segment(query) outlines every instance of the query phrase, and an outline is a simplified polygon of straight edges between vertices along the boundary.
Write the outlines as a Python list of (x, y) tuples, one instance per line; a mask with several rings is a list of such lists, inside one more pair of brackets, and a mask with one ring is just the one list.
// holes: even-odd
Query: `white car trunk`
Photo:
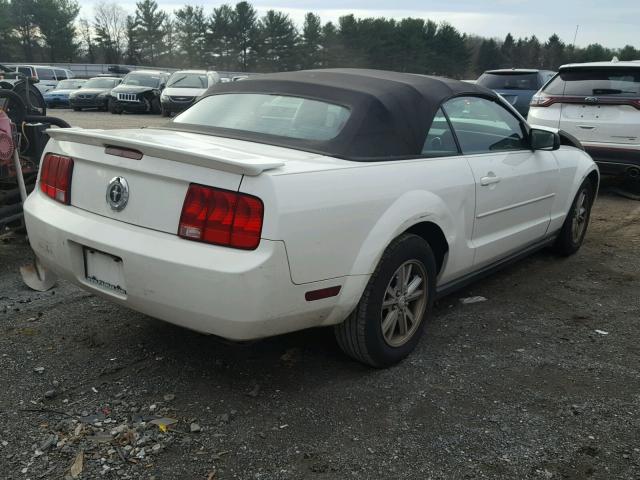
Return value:
[[(53, 129), (48, 132), (58, 144), (48, 144), (48, 150), (72, 157), (74, 162), (71, 190), (71, 205), (116, 220), (168, 233), (176, 233), (186, 192), (191, 182), (233, 191), (238, 191), (243, 175), (259, 175), (262, 171), (283, 166), (283, 161), (258, 153), (255, 144), (203, 135), (157, 130), (136, 130), (110, 131), (71, 129)], [(107, 187), (114, 177), (125, 177), (129, 190), (129, 198), (126, 207), (120, 211), (114, 210), (107, 199)], [(144, 155), (138, 160), (107, 153), (106, 146), (122, 147), (140, 152)], [(302, 152), (296, 155), (292, 157), (304, 157), (310, 155)], [(262, 146), (262, 150), (269, 151), (270, 147)], [(200, 147), (194, 150), (194, 143)]]
[(640, 110), (630, 105), (597, 105), (575, 104), (562, 104), (561, 111), (560, 128), (575, 136), (582, 141), (596, 141), (605, 143), (636, 144), (640, 143)]

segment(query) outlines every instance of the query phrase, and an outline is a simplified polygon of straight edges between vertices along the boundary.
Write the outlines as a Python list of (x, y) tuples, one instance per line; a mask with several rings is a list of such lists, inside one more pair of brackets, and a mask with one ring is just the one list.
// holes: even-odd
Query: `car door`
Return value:
[(454, 130), (459, 145), (469, 164), (476, 182), (476, 207), (472, 240), (475, 251), (474, 266), (481, 267), (499, 260), (543, 238), (549, 225), (551, 209), (556, 192), (558, 164), (552, 151), (532, 151), (529, 145), (527, 130), (518, 118), (498, 102), (478, 97), (457, 97), (446, 102), (443, 107)]

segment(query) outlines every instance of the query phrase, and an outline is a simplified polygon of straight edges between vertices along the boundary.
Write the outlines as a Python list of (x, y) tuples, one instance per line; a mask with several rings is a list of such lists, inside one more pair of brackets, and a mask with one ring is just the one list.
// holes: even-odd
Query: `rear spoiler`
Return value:
[(66, 141), (102, 147), (120, 147), (138, 150), (147, 155), (183, 163), (212, 168), (232, 173), (251, 176), (258, 176), (264, 171), (284, 166), (284, 162), (261, 156), (247, 153), (240, 158), (236, 155), (224, 156), (225, 148), (216, 149), (216, 154), (207, 153), (206, 148), (198, 150), (164, 144), (159, 144), (115, 134), (110, 134), (108, 130), (86, 130), (79, 128), (54, 128), (46, 131), (49, 136), (58, 141)]

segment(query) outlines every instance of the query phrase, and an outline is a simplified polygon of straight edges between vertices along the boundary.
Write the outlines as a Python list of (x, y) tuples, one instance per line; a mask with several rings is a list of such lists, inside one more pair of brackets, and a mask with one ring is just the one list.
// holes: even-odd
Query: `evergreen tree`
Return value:
[(288, 15), (273, 10), (269, 10), (259, 23), (260, 40), (258, 51), (259, 65), (266, 71), (283, 71), (294, 70), (297, 66), (296, 46), (298, 34), (295, 26)]
[(205, 54), (205, 44), (207, 32), (207, 21), (202, 7), (187, 5), (186, 6), (174, 12), (175, 22), (175, 30), (176, 42), (180, 57), (180, 62), (189, 67), (203, 66), (206, 65)]
[(35, 7), (36, 9), (34, 18), (40, 32), (42, 40), (49, 52), (48, 58), (50, 62), (55, 62), (63, 60), (68, 61), (72, 61), (76, 56), (79, 46), (76, 40), (76, 33), (75, 21), (81, 8), (75, 0), (35, 0)]
[(15, 38), (13, 34), (14, 30), (14, 27), (11, 16), (11, 6), (7, 0), (0, 0), (0, 44), (3, 46), (2, 51), (2, 59), (5, 61), (12, 60), (15, 44)]
[(342, 58), (342, 53), (343, 47), (340, 39), (340, 35), (337, 27), (331, 22), (327, 22), (322, 28), (321, 46), (322, 44), (321, 53), (321, 66), (324, 68), (330, 68), (340, 66), (340, 58)]
[(15, 29), (23, 52), (24, 60), (30, 62), (34, 60), (34, 48), (39, 38), (35, 16), (36, 10), (36, 5), (34, 0), (12, 0), (10, 4), (10, 21)]
[(300, 46), (301, 60), (301, 64), (302, 68), (307, 69), (317, 68), (321, 66), (322, 62), (321, 54), (322, 42), (322, 24), (319, 16), (310, 12), (305, 15), (302, 38)]
[(255, 61), (256, 48), (258, 41), (258, 33), (257, 14), (252, 5), (245, 1), (236, 4), (231, 19), (231, 36), (238, 50), (238, 62), (239, 66), (242, 71), (248, 71)]
[(560, 65), (566, 63), (566, 59), (565, 44), (560, 40), (559, 35), (553, 34), (544, 45), (542, 67), (551, 70), (557, 70)]
[(125, 56), (125, 62), (130, 65), (136, 65), (140, 63), (141, 56), (137, 30), (138, 26), (135, 17), (129, 14), (126, 18), (126, 31), (125, 33), (127, 46)]
[(216, 68), (223, 70), (229, 70), (236, 68), (235, 59), (237, 56), (237, 51), (234, 44), (234, 38), (232, 26), (234, 11), (229, 5), (224, 4), (214, 10), (209, 22), (209, 32), (207, 36), (206, 48), (208, 56)]
[(640, 60), (640, 50), (637, 49), (630, 45), (626, 45), (623, 49), (621, 49), (618, 55), (619, 60), (624, 61)]
[(160, 10), (155, 0), (143, 0), (136, 3), (135, 21), (138, 26), (138, 36), (140, 43), (143, 63), (155, 64), (160, 50), (162, 50), (162, 41), (165, 34), (164, 28), (167, 15), (164, 11)]
[(500, 48), (494, 39), (484, 39), (481, 44), (478, 52), (477, 63), (477, 72), (480, 74), (488, 70), (499, 68), (503, 62), (502, 53)]
[(509, 32), (500, 48), (503, 62), (502, 67), (510, 67), (514, 64), (515, 58), (514, 52), (516, 47), (514, 37)]
[(433, 73), (440, 75), (456, 78), (462, 78), (467, 69), (467, 65), (469, 58), (469, 53), (465, 44), (465, 37), (456, 29), (448, 23), (442, 23), (438, 28), (433, 41), (435, 52), (435, 62), (431, 67)]

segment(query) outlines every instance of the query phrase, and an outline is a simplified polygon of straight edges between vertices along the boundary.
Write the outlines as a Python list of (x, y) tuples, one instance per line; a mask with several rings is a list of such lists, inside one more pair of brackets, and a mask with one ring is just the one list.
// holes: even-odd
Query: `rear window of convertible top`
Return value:
[(266, 134), (297, 139), (324, 141), (332, 139), (340, 133), (350, 115), (350, 110), (345, 107), (321, 101), (298, 97), (269, 94), (243, 93), (228, 93), (208, 96), (200, 101), (174, 119), (174, 123), (229, 129), (241, 131)]

